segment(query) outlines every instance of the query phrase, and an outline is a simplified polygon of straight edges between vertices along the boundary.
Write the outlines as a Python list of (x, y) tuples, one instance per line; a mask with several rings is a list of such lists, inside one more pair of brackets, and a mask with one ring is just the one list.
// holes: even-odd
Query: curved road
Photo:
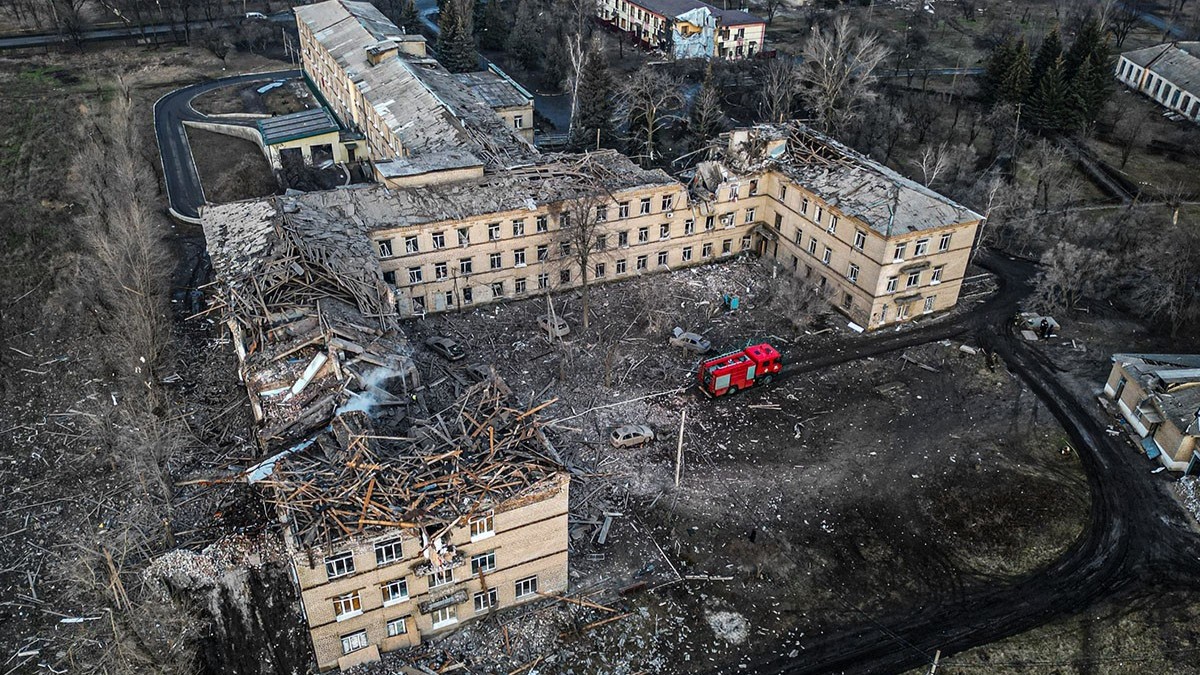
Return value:
[[(194, 163), (187, 137), (184, 121), (218, 121), (194, 110), (190, 103), (199, 95), (218, 88), (251, 82), (296, 78), (301, 74), (297, 69), (226, 77), (178, 89), (163, 96), (154, 105), (155, 132), (171, 214), (187, 222), (198, 222), (199, 207), (205, 203), (203, 188)], [(254, 118), (223, 117), (218, 120), (224, 124), (254, 125)]]
[(1049, 409), (1068, 434), (1084, 465), (1091, 494), (1091, 514), (1085, 532), (1060, 559), (1029, 576), (1006, 585), (961, 588), (949, 597), (934, 600), (934, 604), (821, 635), (787, 635), (779, 643), (804, 643), (799, 655), (764, 656), (747, 672), (796, 675), (827, 673), (896, 673), (930, 664), (939, 649), (944, 656), (999, 640), (1082, 610), (1102, 600), (1138, 591), (1200, 586), (1200, 542), (1190, 530), (1189, 521), (1158, 480), (1150, 475), (1148, 463), (1117, 438), (1105, 434), (1105, 422), (1092, 401), (1080, 401), (1060, 383), (1051, 363), (1013, 333), (1011, 319), (1028, 293), (1036, 267), (1031, 263), (986, 253), (979, 263), (999, 276), (1002, 290), (982, 306), (958, 318), (911, 331), (870, 336), (851, 354), (794, 361), (785, 371), (785, 376), (815, 370), (950, 337), (972, 335), (981, 345), (998, 353)]

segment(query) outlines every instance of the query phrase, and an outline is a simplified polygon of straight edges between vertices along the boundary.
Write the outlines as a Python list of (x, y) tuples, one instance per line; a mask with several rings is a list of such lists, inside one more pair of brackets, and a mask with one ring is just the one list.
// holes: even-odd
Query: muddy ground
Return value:
[(210, 203), (223, 203), (267, 196), (281, 192), (270, 165), (256, 144), (247, 140), (219, 133), (189, 127), (187, 134), (193, 157), (204, 189), (205, 197)]
[[(593, 288), (591, 328), (583, 331), (578, 293), (553, 298), (573, 332), (559, 345), (536, 333), (535, 317), (547, 310), (547, 300), (539, 299), (416, 320), (406, 326), (415, 342), (435, 332), (461, 338), (470, 355), (453, 370), (471, 363), (492, 364), (511, 386), (530, 401), (559, 397), (546, 414), (555, 443), (573, 459), (571, 588), (619, 613), (565, 605), (521, 609), (461, 630), (442, 645), (454, 656), (479, 664), (484, 672), (505, 672), (558, 652), (552, 672), (697, 672), (803, 646), (803, 635), (951, 595), (975, 584), (994, 583), (1029, 572), (1057, 557), (1080, 534), (1090, 502), (1078, 460), (1051, 415), (1003, 365), (989, 371), (983, 356), (963, 353), (958, 343), (935, 343), (884, 358), (856, 360), (821, 372), (793, 376), (731, 398), (710, 401), (688, 388), (699, 357), (666, 346), (666, 336), (676, 323), (704, 333), (722, 350), (765, 339), (793, 358), (817, 350), (854, 350), (856, 335), (834, 316), (816, 320), (833, 330), (791, 325), (766, 299), (774, 285), (767, 267), (745, 260)], [(611, 427), (627, 422), (651, 425), (659, 439), (639, 449), (612, 449), (605, 440)], [(675, 460), (681, 414), (686, 413), (681, 485), (674, 489)], [(743, 310), (720, 311), (719, 296), (733, 289), (742, 295)], [(434, 380), (448, 366), (424, 352), (418, 358)], [(596, 541), (605, 513), (617, 513), (605, 544)], [(629, 613), (577, 636), (575, 628)], [(549, 634), (563, 634), (564, 646), (547, 650)], [(645, 588), (625, 596), (619, 591), (642, 582)]]

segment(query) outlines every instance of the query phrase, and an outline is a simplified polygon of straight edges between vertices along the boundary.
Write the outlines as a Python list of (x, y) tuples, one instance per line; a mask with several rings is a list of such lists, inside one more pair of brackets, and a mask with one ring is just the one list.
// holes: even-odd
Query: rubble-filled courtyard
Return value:
[[(473, 365), (491, 366), (525, 402), (558, 399), (541, 413), (571, 472), (571, 595), (476, 621), (421, 648), (427, 667), (462, 661), (478, 672), (511, 672), (522, 667), (558, 672), (687, 672), (720, 669), (803, 648), (805, 638), (841, 624), (953, 597), (973, 585), (1020, 576), (1054, 560), (1073, 542), (1085, 524), (1090, 500), (1078, 458), (1052, 416), (1006, 367), (956, 343), (937, 342), (879, 357), (855, 359), (856, 335), (834, 314), (796, 325), (771, 300), (777, 282), (767, 266), (749, 259), (592, 287), (590, 328), (583, 330), (579, 292), (412, 320), (403, 326), (414, 346), (433, 334), (452, 337), (465, 347), (467, 357), (451, 364), (421, 347), (416, 357), (423, 383), (468, 379)], [(704, 334), (713, 342), (713, 353), (767, 340), (789, 359), (837, 349), (846, 356), (843, 365), (785, 377), (734, 396), (709, 401), (692, 384), (700, 357), (666, 343), (675, 325)], [(613, 448), (607, 437), (612, 428), (629, 423), (651, 426), (657, 439), (639, 448)], [(572, 332), (552, 341), (536, 322), (552, 306)], [(373, 668), (394, 669), (414, 655), (395, 654)], [(726, 293), (740, 297), (737, 311), (721, 302)], [(682, 419), (682, 467), (677, 467)]]

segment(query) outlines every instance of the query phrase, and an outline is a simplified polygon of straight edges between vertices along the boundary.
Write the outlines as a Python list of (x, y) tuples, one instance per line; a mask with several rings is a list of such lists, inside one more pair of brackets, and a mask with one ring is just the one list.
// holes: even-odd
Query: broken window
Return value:
[[(537, 278), (538, 290), (544, 290), (549, 288), (549, 275), (546, 273), (540, 273)], [(473, 540), (475, 537), (473, 534)]]
[(722, 255), (726, 255), (731, 254), (732, 250), (732, 239), (726, 239), (722, 241)]
[(538, 581), (536, 576), (526, 578), (515, 581), (515, 594), (517, 599), (533, 595), (538, 591)]
[(848, 310), (852, 308), (853, 302), (853, 296), (848, 292), (844, 294), (843, 303), (843, 308)]
[(387, 633), (387, 637), (394, 637), (408, 633), (407, 632), (407, 626), (405, 617), (398, 618), (389, 620), (386, 625)]
[(751, 179), (749, 183), (749, 189), (748, 196), (754, 196), (758, 194), (758, 179)]
[(847, 277), (852, 283), (857, 283), (859, 276), (860, 269), (858, 265), (851, 263), (848, 268)]
[(393, 271), (385, 271), (382, 273), (383, 279), (386, 283), (394, 285), (396, 282), (396, 273), (393, 269)]
[(347, 635), (341, 636), (342, 649), (344, 654), (348, 654), (355, 651), (366, 648), (369, 644), (366, 631), (362, 630)]
[(748, 250), (751, 245), (751, 235), (747, 234), (742, 236), (741, 241), (741, 245), (740, 250)]
[(446, 569), (435, 571), (428, 575), (428, 587), (431, 589), (449, 584), (454, 582), (453, 567)]
[(595, 216), (596, 222), (607, 222), (608, 213), (608, 207), (605, 205), (600, 205), (596, 207)]
[(410, 267), (408, 270), (408, 280), (410, 284), (422, 283), (422, 267)]
[(829, 246), (824, 246), (824, 252), (822, 258), (823, 263), (827, 265), (831, 264), (831, 257), (832, 251)]
[(384, 607), (393, 605), (408, 599), (409, 595), (406, 579), (396, 579), (387, 582), (381, 585), (381, 589)]
[(648, 242), (648, 237), (649, 227), (640, 227), (638, 233), (638, 243), (644, 243)]
[(332, 579), (350, 574), (355, 571), (355, 566), (352, 552), (345, 552), (325, 558), (325, 565), (328, 579)]
[(644, 215), (651, 213), (651, 198), (642, 198), (640, 201), (639, 214)]
[(945, 265), (941, 265), (933, 268), (932, 271), (930, 284), (939, 284), (942, 280), (942, 276)]
[(525, 233), (525, 224), (523, 219), (514, 219), (512, 222), (512, 234), (514, 237), (523, 236)]
[(795, 243), (798, 245), (802, 245), (803, 241), (803, 233), (801, 229), (797, 227), (794, 238)]
[(803, 197), (801, 204), (801, 213), (807, 216), (809, 201), (807, 197)]
[(570, 213), (561, 213), (558, 218), (559, 224), (560, 229), (565, 229), (569, 227), (570, 223)]
[(515, 115), (513, 119), (514, 129), (522, 129), (524, 126), (524, 119), (523, 115)]
[(560, 283), (565, 284), (570, 283), (571, 279), (571, 269), (561, 269), (560, 272)]
[(455, 303), (455, 296), (453, 291), (447, 290), (444, 294), (444, 300), (446, 307), (452, 307)]
[(519, 267), (526, 265), (526, 249), (522, 248), (513, 251), (514, 266)]
[(472, 577), (482, 573), (488, 573), (493, 571), (497, 568), (494, 550), (488, 552), (472, 556), (470, 563)]
[(706, 217), (705, 223), (705, 227), (706, 231), (712, 231), (715, 227), (715, 218), (712, 214)]
[(839, 218), (835, 215), (831, 215), (830, 222), (828, 227), (827, 232), (831, 234), (836, 234), (836, 231)]
[(673, 206), (674, 195), (668, 194), (662, 196), (661, 203), (661, 210), (665, 212), (672, 210)]
[(639, 255), (636, 260), (636, 271), (643, 271), (647, 269), (648, 263), (648, 255)]
[(618, 217), (623, 219), (629, 217), (629, 202), (620, 202), (618, 205)]
[(910, 288), (918, 286), (920, 282), (920, 270), (909, 273), (907, 277), (906, 284), (906, 288)]
[(479, 613), (484, 612), (498, 605), (498, 593), (497, 589), (493, 588), (486, 591), (473, 594), (474, 612)]
[(895, 245), (893, 260), (898, 262), (904, 260), (906, 249), (907, 243), (900, 243)]
[(435, 279), (438, 280), (445, 279), (448, 275), (448, 266), (446, 262), (439, 262), (434, 264), (435, 272)]
[(687, 246), (682, 249), (681, 253), (681, 257), (682, 261), (687, 262), (692, 260), (693, 254), (693, 247)]
[(854, 242), (854, 248), (860, 250), (860, 251), (864, 249), (866, 238), (866, 233), (862, 230), (856, 230)]
[(626, 259), (621, 259), (616, 261), (615, 268), (616, 274), (622, 274), (626, 273), (627, 269), (627, 263)]
[(435, 610), (432, 614), (433, 628), (436, 629), (458, 623), (457, 622), (456, 606), (452, 605), (447, 607), (442, 608)]
[(925, 256), (928, 252), (928, 247), (929, 239), (922, 239), (915, 242), (914, 253), (914, 257)]
[(463, 304), (471, 304), (473, 301), (473, 290), (470, 286), (465, 286), (462, 290), (462, 300)]
[(629, 231), (622, 231), (618, 233), (618, 247), (627, 247), (629, 242), (628, 243), (628, 239)]
[(596, 237), (594, 249), (598, 251), (604, 251), (607, 247), (607, 235), (603, 234), (600, 234)]
[(785, 201), (787, 196), (788, 190), (788, 186), (785, 184), (780, 184), (779, 189), (779, 201)]
[(546, 261), (548, 257), (548, 245), (542, 244), (537, 246), (536, 252), (538, 261)]
[(495, 270), (502, 268), (502, 253), (496, 252), (489, 254), (489, 269)]
[(514, 290), (515, 294), (519, 295), (523, 294), (527, 292), (527, 278), (518, 278), (514, 280)]
[(730, 187), (729, 194), (729, 199), (733, 201), (737, 200), (739, 196), (739, 186), (735, 186)]
[(469, 228), (458, 228), (457, 231), (458, 244), (461, 246), (466, 246), (470, 244), (470, 239)]
[(895, 276), (887, 277), (886, 290), (887, 293), (894, 293), (897, 289), (897, 285), (898, 277)]
[(375, 543), (374, 548), (377, 566), (387, 565), (402, 558), (402, 546), (400, 538), (395, 538), (383, 542)]
[(707, 258), (712, 257), (713, 253), (713, 245), (711, 242), (703, 244), (702, 249), (702, 257)]
[(665, 239), (669, 238), (670, 234), (670, 223), (664, 223), (660, 225), (660, 239)]
[(815, 256), (817, 249), (818, 243), (816, 237), (810, 237), (808, 249), (808, 253)]
[(544, 233), (548, 231), (548, 217), (544, 215), (539, 215), (536, 219), (535, 224), (535, 228), (537, 233)]
[(440, 249), (445, 247), (445, 232), (433, 232), (432, 237), (433, 249)]
[(732, 212), (721, 215), (721, 222), (724, 227), (728, 229), (734, 227), (734, 215)]
[(491, 292), (493, 298), (499, 298), (504, 297), (504, 286), (503, 281), (497, 281), (491, 283)]
[(819, 224), (822, 222), (823, 216), (823, 207), (819, 206), (818, 205), (815, 220), (816, 223)]
[(358, 590), (354, 592), (335, 597), (333, 601), (334, 605), (335, 616), (338, 621), (344, 620), (362, 613), (360, 596)]
[(684, 227), (684, 235), (690, 235), (694, 234), (695, 228), (695, 223), (694, 219), (690, 219), (685, 220)]
[(940, 252), (949, 251), (952, 237), (952, 233), (947, 233), (941, 235), (939, 242), (938, 251)]
[(929, 313), (933, 311), (936, 299), (936, 296), (930, 296), (925, 298), (923, 310), (925, 313)]
[(465, 258), (460, 260), (460, 274), (467, 275), (473, 273), (473, 258)]
[(606, 263), (600, 262), (595, 264), (594, 269), (594, 278), (603, 278), (606, 273)]
[(897, 307), (897, 311), (896, 316), (897, 320), (902, 320), (907, 318), (909, 309), (909, 304), (899, 304)]
[[(471, 518), (468, 522), (471, 540), (474, 541), (494, 535), (494, 514), (491, 510), (485, 513)], [(539, 275), (539, 288), (546, 288), (548, 284), (542, 285), (542, 278), (548, 275)]]
[(377, 241), (377, 244), (380, 257), (386, 258), (393, 256), (392, 243), (390, 240)]
[(418, 237), (416, 236), (405, 236), (405, 249), (406, 253), (410, 254), (419, 252)]
[(745, 223), (752, 223), (755, 219), (755, 208), (747, 208), (745, 212)]
[(668, 252), (663, 251), (657, 253), (657, 266), (668, 266)]
[(500, 223), (493, 223), (488, 225), (488, 237), (489, 241), (495, 241), (500, 239)]
[(796, 255), (791, 255), (791, 260), (793, 269), (798, 269), (799, 261), (799, 260)]

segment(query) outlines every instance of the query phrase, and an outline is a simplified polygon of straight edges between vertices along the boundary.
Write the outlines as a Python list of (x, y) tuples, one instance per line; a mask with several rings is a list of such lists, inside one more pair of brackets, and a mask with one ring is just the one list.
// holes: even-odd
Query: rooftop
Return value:
[(761, 23), (765, 23), (765, 20), (742, 10), (724, 9), (696, 0), (631, 0), (632, 3), (656, 14), (673, 18), (699, 8), (707, 8), (717, 17), (720, 25), (731, 26)]
[(1200, 91), (1200, 42), (1175, 42), (1122, 53), (1122, 56), (1139, 66), (1146, 68), (1183, 90), (1195, 93)]
[(728, 159), (745, 169), (773, 168), (785, 174), (847, 216), (856, 218), (885, 236), (901, 236), (908, 233), (940, 228), (981, 219), (980, 214), (800, 123), (789, 123), (757, 126), (750, 129), (731, 132)]
[(313, 220), (324, 219), (334, 223), (348, 218), (360, 223), (369, 231), (399, 228), (449, 220), (458, 220), (513, 211), (533, 211), (543, 205), (580, 197), (650, 186), (678, 184), (676, 180), (660, 170), (643, 170), (626, 157), (612, 150), (584, 154), (542, 155), (536, 163), (477, 178), (416, 188), (391, 189), (375, 186), (352, 189), (308, 193), (300, 196), (278, 198)]
[(1120, 354), (1113, 354), (1112, 361), (1121, 364), (1129, 374), (1138, 379), (1154, 399), (1160, 409), (1180, 430), (1190, 434), (1200, 434), (1200, 354)]
[(389, 129), (399, 137), (406, 153), (417, 154), (455, 149), (470, 151), (487, 164), (503, 166), (526, 161), (537, 152), (513, 131), (494, 111), (477, 98), (435, 60), (399, 53), (372, 64), (368, 50), (384, 40), (405, 41), (408, 37), (370, 3), (348, 0), (329, 0), (317, 4), (295, 7), (296, 19), (305, 23), (338, 64), (355, 83), (368, 103), (373, 106)]
[(487, 105), (492, 108), (517, 107), (530, 105), (532, 101), (532, 95), (513, 80), (496, 72), (491, 70), (457, 74), (456, 77)]
[(317, 108), (257, 121), (257, 127), (262, 136), (264, 143), (268, 145), (273, 145), (293, 140), (339, 131), (340, 127), (331, 114), (324, 108)]

